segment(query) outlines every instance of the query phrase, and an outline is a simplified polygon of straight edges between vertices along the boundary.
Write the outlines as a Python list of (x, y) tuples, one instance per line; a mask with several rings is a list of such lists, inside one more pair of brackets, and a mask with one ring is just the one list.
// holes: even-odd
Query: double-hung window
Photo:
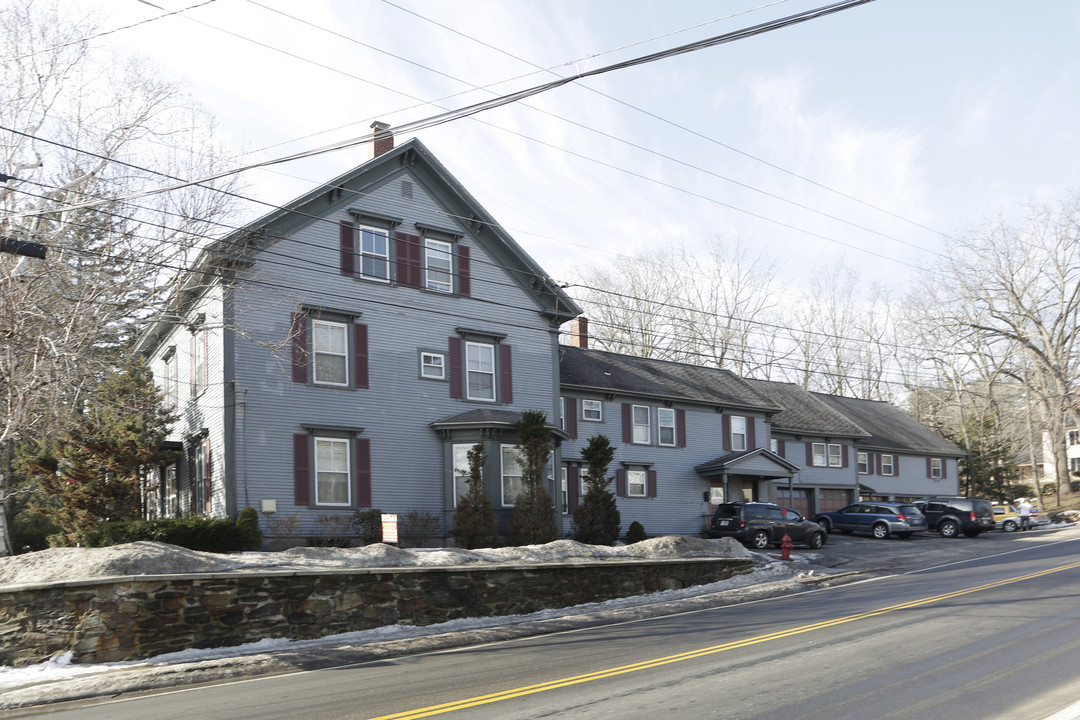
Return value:
[(424, 247), (425, 289), (448, 293), (452, 292), (453, 286), (452, 265), (453, 267), (452, 247), (450, 243), (426, 237)]
[(312, 320), (312, 347), (314, 359), (314, 368), (313, 383), (320, 384), (344, 386), (349, 385), (348, 368), (348, 349), (347, 326), (342, 323), (329, 322), (321, 320)]
[(191, 341), (191, 388), (193, 397), (200, 395), (206, 387), (207, 379), (207, 357), (208, 351), (207, 332), (205, 328), (200, 327), (192, 334)]
[(744, 416), (731, 416), (730, 422), (731, 434), (731, 450), (736, 452), (747, 450), (747, 418)]
[(517, 446), (501, 445), (502, 501), (503, 506), (513, 506), (522, 489), (522, 479), (523, 473), (520, 455)]
[(838, 444), (829, 444), (828, 449), (828, 465), (831, 467), (841, 467), (843, 463), (842, 454), (842, 446)]
[(864, 475), (869, 474), (869, 454), (864, 451), (859, 451), (857, 454), (857, 462), (858, 474)]
[(630, 497), (647, 497), (647, 471), (643, 468), (636, 468), (632, 467), (627, 469), (626, 477), (627, 481), (627, 495)]
[(659, 445), (675, 447), (676, 443), (676, 414), (674, 409), (664, 408), (657, 408), (657, 418), (659, 441)]
[(177, 360), (175, 350), (173, 346), (163, 360), (163, 369), (162, 378), (164, 407), (169, 410), (176, 409), (178, 400), (177, 395)]
[(390, 264), (388, 231), (386, 229), (364, 226), (359, 226), (360, 266), (361, 275), (366, 278), (388, 282), (390, 278), (389, 269)]
[(650, 409), (648, 406), (632, 405), (632, 442), (638, 444), (649, 444), (651, 440)]
[(894, 456), (891, 454), (883, 454), (881, 457), (881, 463), (882, 475), (887, 476), (891, 476), (895, 474), (894, 471), (895, 466), (894, 461)]
[(470, 470), (470, 465), (468, 457), (468, 453), (475, 446), (470, 444), (455, 444), (452, 446), (453, 478), (453, 504), (455, 508), (459, 499), (467, 493)]
[(465, 343), (466, 353), (466, 382), (467, 399), (495, 401), (495, 350), (494, 345), (469, 341)]
[(812, 443), (812, 449), (813, 465), (821, 467), (841, 467), (843, 463), (842, 452), (842, 446), (838, 444)]
[(941, 479), (943, 476), (943, 467), (941, 458), (930, 458), (930, 475), (931, 479)]
[(350, 472), (349, 441), (345, 439), (323, 438), (315, 438), (315, 501), (317, 505), (335, 505), (346, 506), (350, 505)]
[(598, 400), (582, 399), (582, 419), (588, 421), (593, 421), (597, 422), (602, 421), (602, 401)]

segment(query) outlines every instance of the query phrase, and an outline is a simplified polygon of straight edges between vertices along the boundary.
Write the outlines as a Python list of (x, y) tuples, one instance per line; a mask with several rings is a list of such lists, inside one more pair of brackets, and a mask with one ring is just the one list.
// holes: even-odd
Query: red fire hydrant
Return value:
[(782, 560), (789, 561), (791, 560), (790, 554), (793, 544), (789, 535), (786, 532), (781, 541), (780, 546), (782, 552), (781, 556)]

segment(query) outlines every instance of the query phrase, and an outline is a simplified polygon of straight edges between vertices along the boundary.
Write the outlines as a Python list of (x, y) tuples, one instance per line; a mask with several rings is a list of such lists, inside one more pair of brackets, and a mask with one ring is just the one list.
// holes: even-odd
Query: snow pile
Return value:
[(253, 553), (223, 554), (195, 551), (158, 542), (145, 541), (101, 548), (57, 548), (0, 559), (0, 586), (157, 574), (220, 573), (274, 570), (331, 569), (374, 567), (451, 566), (481, 563), (556, 563), (637, 559), (706, 558), (753, 558), (752, 553), (729, 537), (717, 540), (678, 536), (664, 536), (625, 546), (612, 547), (587, 545), (570, 540), (561, 540), (543, 545), (472, 550), (453, 549), (409, 550), (380, 543), (358, 548), (313, 548), (299, 547), (276, 553)]

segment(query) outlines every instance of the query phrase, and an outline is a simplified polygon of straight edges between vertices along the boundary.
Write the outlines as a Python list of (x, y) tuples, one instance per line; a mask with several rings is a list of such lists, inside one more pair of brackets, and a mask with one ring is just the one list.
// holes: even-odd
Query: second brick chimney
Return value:
[(588, 329), (588, 319), (582, 315), (570, 321), (570, 327), (569, 331), (570, 337), (570, 345), (578, 348), (588, 349), (588, 342), (589, 338)]

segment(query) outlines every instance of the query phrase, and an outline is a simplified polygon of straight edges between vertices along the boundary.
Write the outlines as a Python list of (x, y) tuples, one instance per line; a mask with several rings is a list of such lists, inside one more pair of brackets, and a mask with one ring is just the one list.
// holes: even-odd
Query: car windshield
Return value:
[(898, 508), (902, 514), (909, 515), (922, 515), (921, 511), (914, 505), (902, 505)]

